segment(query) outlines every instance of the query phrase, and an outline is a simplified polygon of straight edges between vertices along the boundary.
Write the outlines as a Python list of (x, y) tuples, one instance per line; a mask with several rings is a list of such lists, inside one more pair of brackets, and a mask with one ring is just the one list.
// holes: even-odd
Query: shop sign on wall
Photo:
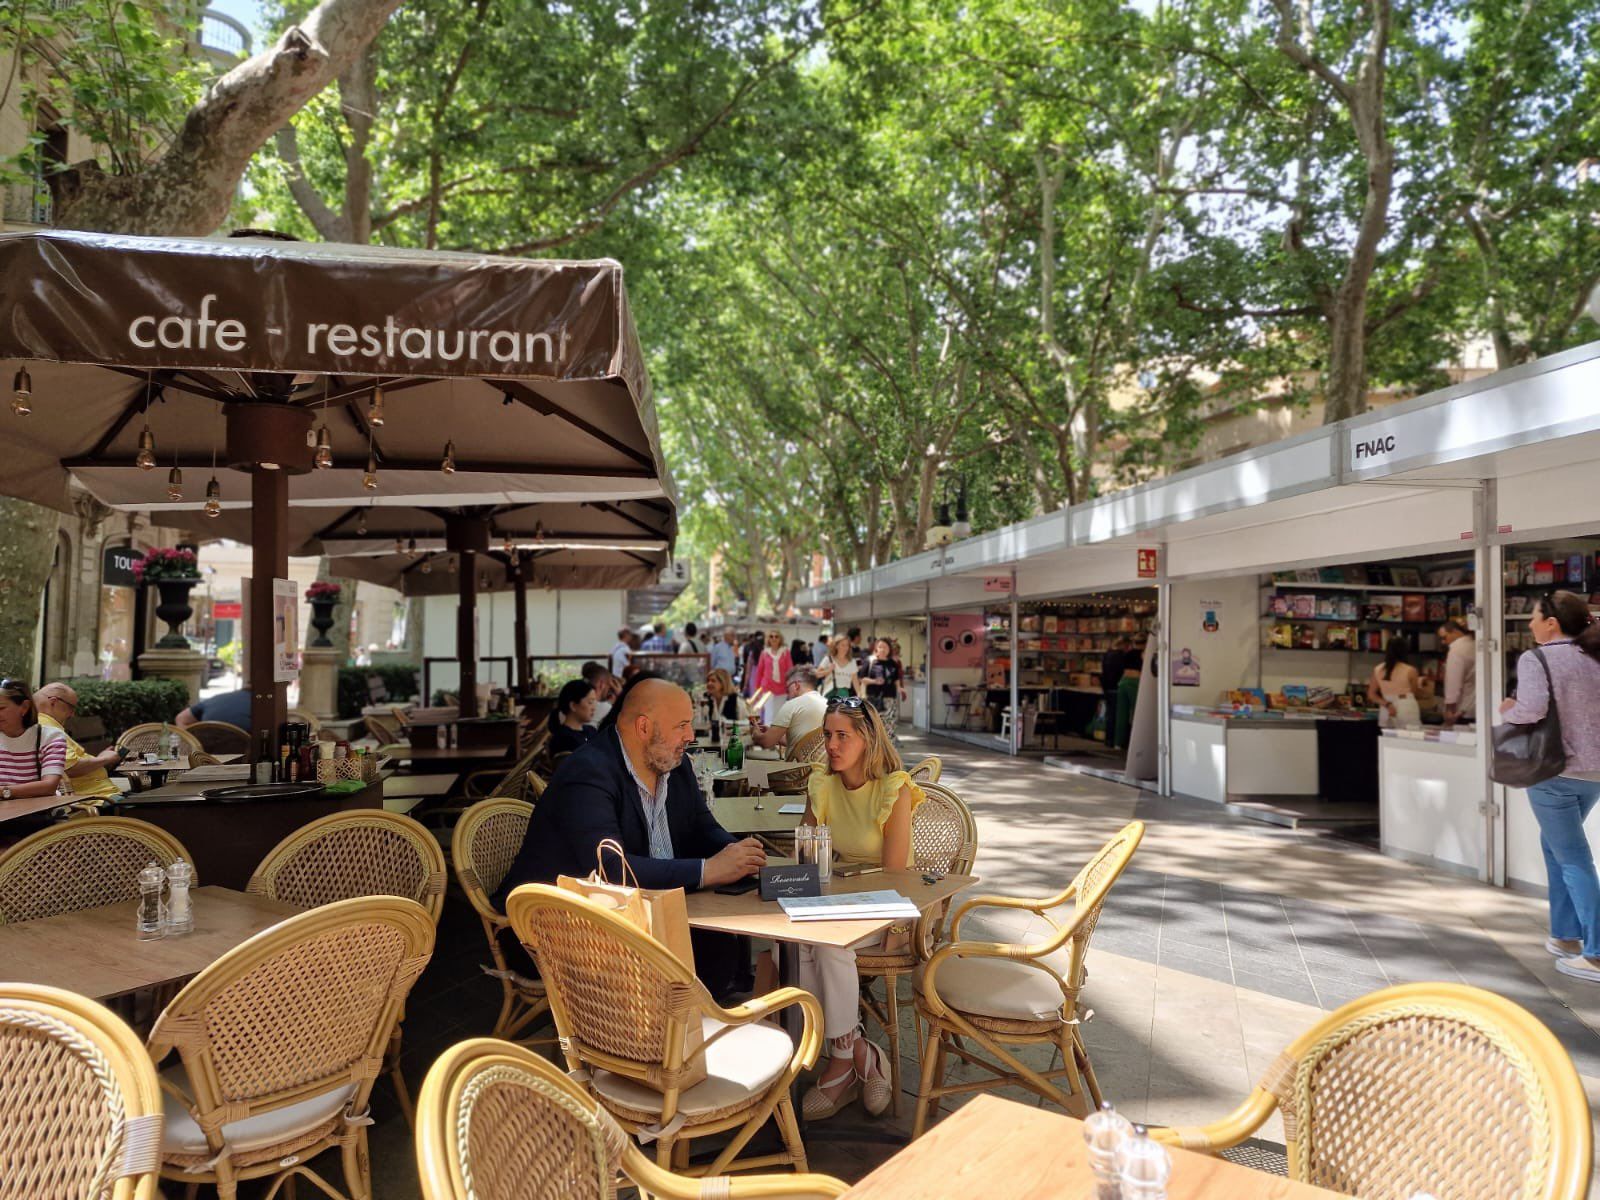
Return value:
[(937, 668), (980, 668), (983, 664), (985, 622), (982, 613), (937, 613), (932, 616), (930, 636), (932, 646), (931, 665)]
[(1137, 548), (1137, 577), (1142, 578), (1156, 578), (1158, 574), (1158, 564), (1159, 552), (1157, 548)]
[(1220, 614), (1222, 607), (1221, 602), (1216, 600), (1200, 600), (1201, 630), (1205, 633), (1217, 633), (1220, 629)]
[(142, 557), (142, 552), (126, 546), (107, 546), (103, 553), (102, 585), (113, 587), (135, 587), (136, 581), (133, 572), (133, 564)]
[(986, 577), (984, 581), (984, 591), (992, 593), (1009, 593), (1011, 589), (1011, 580), (1009, 576)]
[(1196, 687), (1200, 685), (1200, 664), (1190, 648), (1184, 647), (1179, 652), (1174, 661), (1172, 673), (1173, 686)]

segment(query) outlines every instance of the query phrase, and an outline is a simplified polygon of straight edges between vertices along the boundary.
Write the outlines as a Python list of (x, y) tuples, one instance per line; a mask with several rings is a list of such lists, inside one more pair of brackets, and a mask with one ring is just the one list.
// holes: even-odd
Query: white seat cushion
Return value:
[[(941, 963), (936, 978), (940, 998), (948, 1005), (963, 1012), (1001, 1019), (1028, 1021), (1047, 1021), (1059, 1018), (1065, 998), (1058, 983), (1041, 969), (1015, 960), (992, 958), (950, 958)], [(1017, 910), (979, 909), (962, 925), (961, 940), (1024, 945), (1042, 942), (1057, 932), (1052, 925), (1033, 914)], [(1070, 944), (1040, 960), (1064, 978), (1070, 967)], [(915, 982), (920, 991), (922, 971), (919, 967)]]
[[(234, 1150), (242, 1151), (272, 1145), (318, 1126), (344, 1110), (355, 1093), (356, 1085), (350, 1084), (278, 1109), (223, 1126), (223, 1137)], [(164, 1089), (162, 1094), (164, 1115), (163, 1151), (172, 1154), (207, 1155), (211, 1153), (204, 1133), (179, 1098)], [(187, 1093), (192, 1094), (186, 1073), (180, 1064), (166, 1069), (161, 1075)]]
[[(702, 1017), (704, 1039), (710, 1044), (705, 1053), (707, 1078), (679, 1094), (678, 1109), (688, 1120), (741, 1104), (763, 1093), (790, 1063), (795, 1048), (787, 1033), (769, 1022), (757, 1022), (733, 1028), (712, 1042), (712, 1037), (725, 1027), (724, 1023)], [(595, 1092), (604, 1100), (634, 1111), (661, 1112), (662, 1095), (643, 1084), (611, 1072), (596, 1069), (591, 1080)]]

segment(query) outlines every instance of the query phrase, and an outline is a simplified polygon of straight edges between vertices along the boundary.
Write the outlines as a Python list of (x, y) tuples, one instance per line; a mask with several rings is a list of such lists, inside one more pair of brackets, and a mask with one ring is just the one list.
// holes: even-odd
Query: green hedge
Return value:
[(368, 676), (375, 674), (382, 677), (391, 699), (397, 702), (410, 699), (418, 693), (418, 668), (408, 665), (375, 665), (366, 667), (343, 667), (339, 669), (337, 692), (337, 714), (340, 719), (358, 718), (362, 709), (370, 703), (367, 682)]
[(188, 703), (187, 689), (180, 681), (169, 679), (151, 679), (135, 681), (106, 681), (95, 678), (76, 678), (68, 681), (80, 699), (75, 715), (82, 717), (99, 717), (104, 723), (107, 737), (114, 740), (129, 728), (142, 723), (171, 721)]

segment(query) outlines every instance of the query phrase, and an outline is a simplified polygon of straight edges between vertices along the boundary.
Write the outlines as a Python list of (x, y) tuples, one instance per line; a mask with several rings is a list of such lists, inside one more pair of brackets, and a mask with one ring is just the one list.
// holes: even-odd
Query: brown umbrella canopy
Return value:
[[(9, 453), (4, 492), (68, 511), (68, 471), (105, 503), (124, 508), (198, 507), (215, 460), (224, 504), (245, 504), (251, 495), (243, 471), (277, 454), (291, 471), (311, 466), (312, 444), (324, 440), (326, 468), (294, 475), (290, 504), (329, 504), (364, 496), (382, 505), (672, 496), (620, 266), (610, 261), (565, 263), (250, 239), (170, 239), (48, 231), (0, 236), (0, 371), (30, 386), (31, 417), (0, 412)], [(294, 408), (286, 447), (249, 419), (254, 408)], [(183, 468), (182, 501), (167, 499), (168, 471)], [(142, 439), (150, 446), (157, 469), (135, 470)], [(363, 486), (370, 460), (378, 487)]]

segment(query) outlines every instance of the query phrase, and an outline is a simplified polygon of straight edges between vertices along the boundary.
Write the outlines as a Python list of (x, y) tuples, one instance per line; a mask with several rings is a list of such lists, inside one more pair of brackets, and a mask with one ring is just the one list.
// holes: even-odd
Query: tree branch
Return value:
[(277, 152), (286, 169), (286, 181), (290, 194), (322, 239), (331, 242), (348, 242), (353, 240), (348, 222), (330, 206), (305, 173), (300, 153), (297, 134), (292, 121), (280, 128), (275, 137)]

